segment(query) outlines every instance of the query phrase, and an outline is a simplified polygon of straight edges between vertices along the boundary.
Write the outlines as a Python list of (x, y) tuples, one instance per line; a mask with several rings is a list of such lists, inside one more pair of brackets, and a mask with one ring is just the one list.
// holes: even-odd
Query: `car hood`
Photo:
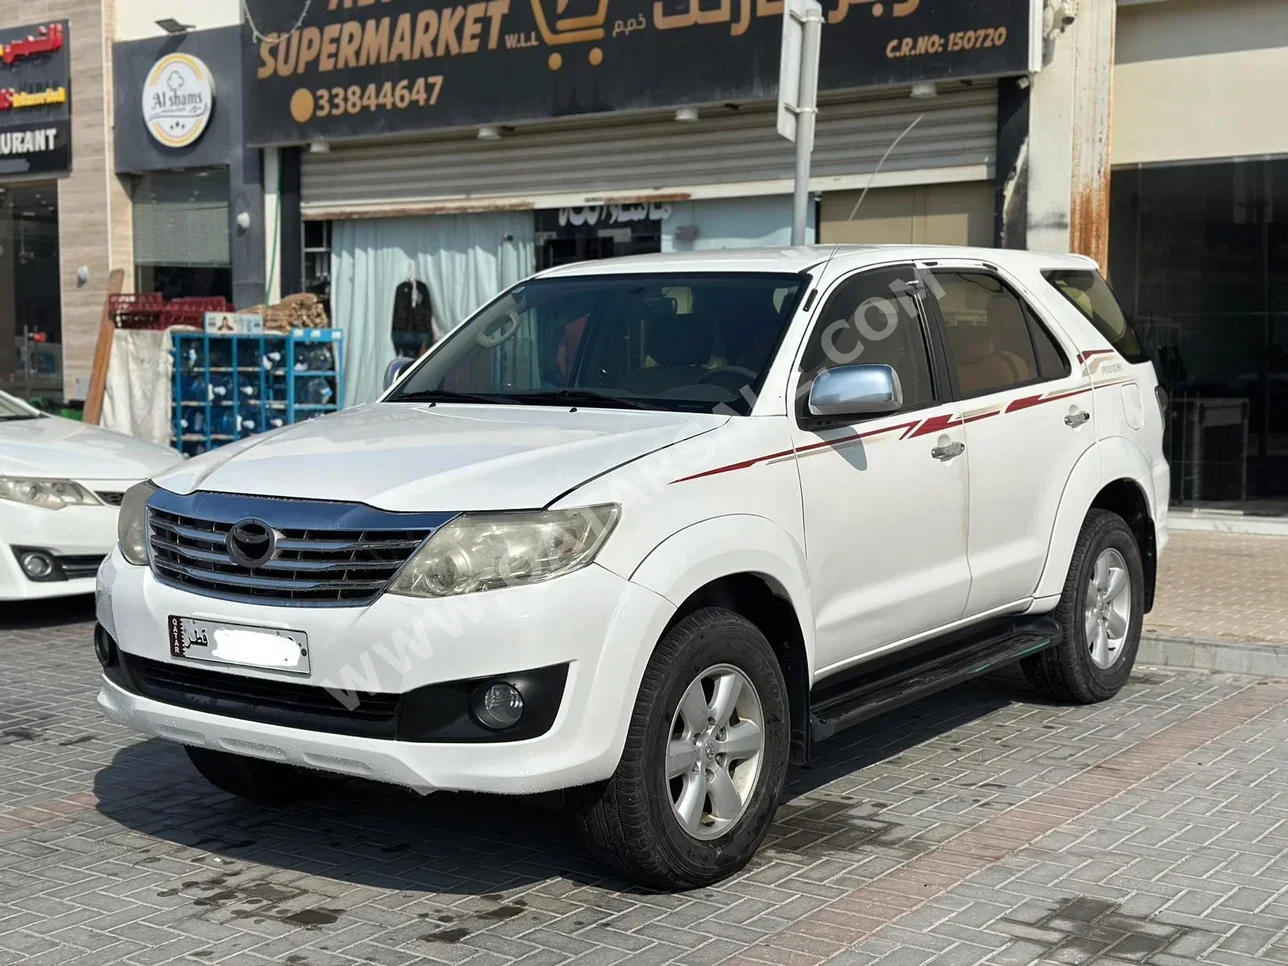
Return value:
[(173, 450), (123, 434), (59, 417), (44, 417), (30, 420), (0, 420), (0, 475), (66, 478), (79, 480), (130, 481), (145, 479), (179, 462), (181, 457)]
[(174, 492), (206, 491), (362, 503), (393, 511), (529, 509), (543, 507), (582, 483), (640, 457), (722, 425), (729, 417), (703, 414), (516, 406), (376, 403), (254, 437), (197, 458), (156, 479), (159, 484)]

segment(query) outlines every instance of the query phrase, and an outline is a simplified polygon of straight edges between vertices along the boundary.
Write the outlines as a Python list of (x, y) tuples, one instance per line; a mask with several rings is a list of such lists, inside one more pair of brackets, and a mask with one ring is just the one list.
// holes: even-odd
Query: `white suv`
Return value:
[(104, 670), (100, 706), (125, 725), (184, 744), (198, 770), (219, 788), (268, 804), (314, 793), (331, 772), (430, 790), (528, 793), (567, 789), (591, 850), (630, 878), (671, 889), (711, 883), (743, 867), (768, 831), (789, 762), (805, 761), (818, 740), (897, 705), (1018, 658), (1035, 685), (1059, 700), (1090, 703), (1113, 697), (1130, 675), (1165, 539), (1169, 473), (1162, 452), (1164, 398), (1149, 360), (1091, 260), (986, 250), (879, 246), (651, 256), (554, 268), (507, 291), (454, 331), (374, 404), (253, 438), (190, 461), (129, 492), (121, 516), (120, 545), (100, 571), (96, 649)]

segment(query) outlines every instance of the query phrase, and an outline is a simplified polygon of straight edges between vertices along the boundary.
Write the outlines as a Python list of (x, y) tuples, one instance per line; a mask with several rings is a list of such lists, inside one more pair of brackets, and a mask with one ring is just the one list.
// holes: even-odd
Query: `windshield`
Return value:
[(23, 419), (32, 419), (39, 418), (40, 413), (36, 410), (15, 398), (0, 391), (0, 421), (7, 421)]
[(623, 275), (539, 279), (518, 285), (462, 325), (410, 375), (388, 401), (466, 401), (479, 403), (637, 408), (709, 412), (722, 406), (746, 416), (809, 276), (773, 274), (680, 274), (676, 275)]

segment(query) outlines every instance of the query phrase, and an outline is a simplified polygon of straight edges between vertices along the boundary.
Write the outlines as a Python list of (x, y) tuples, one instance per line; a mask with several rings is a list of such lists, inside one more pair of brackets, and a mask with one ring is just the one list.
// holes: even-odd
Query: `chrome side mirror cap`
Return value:
[(386, 391), (392, 387), (401, 377), (410, 366), (414, 364), (415, 360), (410, 358), (400, 356), (396, 358), (390, 363), (385, 372), (383, 379), (383, 387)]
[(824, 370), (815, 378), (809, 394), (808, 407), (810, 415), (818, 417), (885, 415), (897, 412), (903, 407), (903, 393), (897, 372), (889, 365), (851, 365)]

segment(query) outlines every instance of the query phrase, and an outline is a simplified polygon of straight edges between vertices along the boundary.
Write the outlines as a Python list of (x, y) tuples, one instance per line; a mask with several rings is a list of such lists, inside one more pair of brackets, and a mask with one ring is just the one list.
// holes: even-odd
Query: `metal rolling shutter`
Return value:
[[(523, 127), (499, 141), (479, 141), (472, 130), (423, 140), (334, 146), (330, 152), (303, 154), (302, 205), (306, 218), (389, 214), (492, 207), (548, 207), (585, 203), (584, 199), (635, 192), (664, 193), (669, 189), (745, 185), (749, 194), (788, 191), (793, 171), (793, 146), (776, 135), (773, 105), (756, 105), (734, 110), (723, 107), (703, 108), (699, 123), (676, 123), (670, 115), (611, 119), (601, 117)], [(888, 147), (919, 113), (926, 116), (892, 153), (882, 169), (882, 184), (903, 174), (939, 172), (929, 180), (975, 180), (989, 177), (995, 149), (997, 94), (994, 84), (978, 84), (944, 91), (932, 100), (873, 96), (826, 102), (821, 106), (813, 164), (813, 186), (822, 189), (850, 187), (839, 180), (870, 173)]]
[(220, 267), (231, 265), (230, 238), (229, 179), (226, 167), (199, 171), (159, 172), (141, 176), (137, 179), (133, 193), (133, 220), (135, 263), (142, 265), (160, 265), (198, 267)]

